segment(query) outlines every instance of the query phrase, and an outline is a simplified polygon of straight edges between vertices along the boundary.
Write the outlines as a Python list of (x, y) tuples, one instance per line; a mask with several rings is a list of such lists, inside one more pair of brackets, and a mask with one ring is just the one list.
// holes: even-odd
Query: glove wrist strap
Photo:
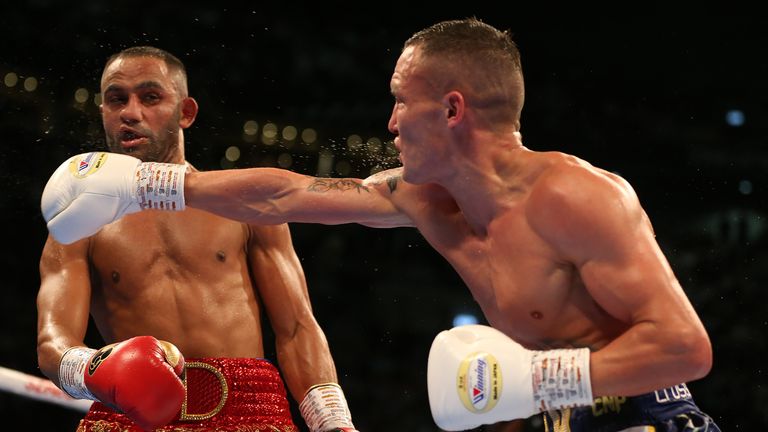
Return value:
[(145, 210), (152, 209), (175, 211), (180, 211), (185, 209), (184, 192), (184, 180), (187, 165), (152, 162), (145, 162), (138, 165), (136, 172), (136, 197), (141, 208)]
[(327, 383), (313, 386), (307, 392), (299, 407), (302, 416), (307, 424), (310, 432), (323, 432), (331, 430), (344, 430), (355, 431), (345, 397), (342, 390), (338, 384), (334, 383)]
[(534, 351), (532, 361), (533, 394), (534, 408), (536, 412), (590, 405), (593, 401), (590, 374), (590, 352), (588, 348), (579, 349), (561, 349), (541, 351)]
[(61, 389), (73, 398), (78, 399), (88, 399), (96, 401), (98, 400), (88, 389), (84, 382), (84, 376), (91, 357), (97, 350), (85, 347), (72, 347), (65, 352), (61, 359), (59, 367), (59, 380)]

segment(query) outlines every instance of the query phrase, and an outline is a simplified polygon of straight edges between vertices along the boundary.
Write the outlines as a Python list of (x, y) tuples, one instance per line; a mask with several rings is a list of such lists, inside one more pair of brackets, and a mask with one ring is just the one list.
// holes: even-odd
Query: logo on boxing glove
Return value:
[(468, 356), (460, 363), (457, 378), (457, 390), (462, 403), (471, 413), (485, 413), (494, 408), (498, 402), (501, 395), (502, 377), (498, 362), (493, 355), (483, 352), (479, 352)]
[(83, 155), (85, 157), (76, 157), (71, 160), (69, 167), (69, 169), (72, 175), (77, 178), (83, 178), (97, 171), (104, 163), (107, 157), (107, 153), (101, 152), (94, 152)]
[(88, 365), (88, 373), (91, 377), (95, 373), (96, 369), (103, 363), (112, 352), (115, 345), (116, 344), (112, 344), (104, 347), (95, 353), (91, 359)]

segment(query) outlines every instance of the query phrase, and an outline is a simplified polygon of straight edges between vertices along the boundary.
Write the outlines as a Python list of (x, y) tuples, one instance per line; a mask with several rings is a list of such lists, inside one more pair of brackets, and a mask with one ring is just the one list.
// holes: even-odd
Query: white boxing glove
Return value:
[(449, 431), (462, 431), (497, 422), (527, 418), (540, 412), (571, 407), (591, 405), (592, 399), (589, 364), (590, 352), (588, 348), (533, 351), (526, 349), (496, 329), (480, 325), (465, 325), (439, 333), (433, 342), (429, 355), (427, 372), (429, 403), (434, 421), (441, 429)]
[(41, 200), (41, 211), (51, 234), (59, 243), (68, 244), (97, 233), (101, 228), (125, 215), (145, 209), (184, 210), (183, 185), (186, 165), (149, 162), (145, 163), (131, 156), (114, 153), (93, 152), (76, 155), (63, 162), (54, 172), (45, 186)]

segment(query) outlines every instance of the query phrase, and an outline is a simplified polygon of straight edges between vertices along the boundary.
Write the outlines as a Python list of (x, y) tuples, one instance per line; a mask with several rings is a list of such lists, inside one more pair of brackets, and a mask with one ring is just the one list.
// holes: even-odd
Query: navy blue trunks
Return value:
[(601, 397), (595, 398), (592, 406), (552, 411), (544, 414), (545, 431), (551, 432), (722, 432), (710, 417), (701, 411), (694, 402), (690, 392), (684, 383), (635, 397)]

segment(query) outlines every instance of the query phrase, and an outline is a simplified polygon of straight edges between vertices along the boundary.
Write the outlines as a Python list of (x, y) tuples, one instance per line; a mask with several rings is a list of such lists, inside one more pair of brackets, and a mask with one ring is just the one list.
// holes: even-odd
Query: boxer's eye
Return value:
[(121, 96), (111, 96), (106, 99), (106, 100), (109, 105), (123, 104), (126, 102), (126, 98)]
[(160, 97), (157, 93), (148, 93), (142, 96), (142, 98), (145, 103), (152, 104), (159, 102), (161, 98)]

